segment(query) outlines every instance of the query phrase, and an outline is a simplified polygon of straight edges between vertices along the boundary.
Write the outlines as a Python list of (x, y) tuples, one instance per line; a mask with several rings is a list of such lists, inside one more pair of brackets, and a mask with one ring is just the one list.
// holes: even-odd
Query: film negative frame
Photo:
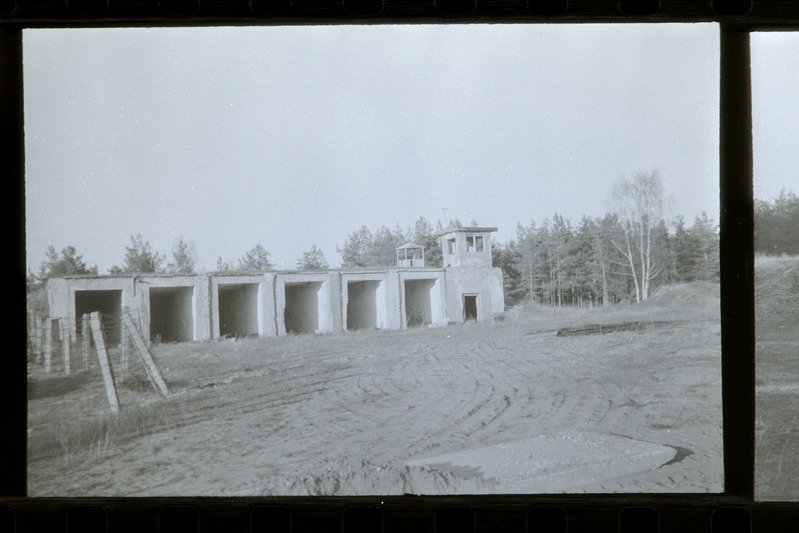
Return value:
[(477, 23), (623, 23), (717, 22), (720, 26), (720, 177), (722, 372), (725, 491), (721, 494), (638, 494), (494, 496), (286, 497), (276, 498), (26, 499), (26, 371), (24, 359), (12, 357), (25, 349), (25, 313), (12, 313), (5, 336), (13, 341), (2, 366), (3, 452), (0, 462), (0, 530), (21, 531), (327, 531), (348, 533), (352, 531), (790, 531), (799, 529), (797, 504), (754, 501), (755, 414), (753, 180), (751, 93), (749, 35), (754, 31), (796, 31), (799, 27), (799, 4), (789, 1), (587, 0), (1, 0), (0, 9), (0, 141), (4, 181), (4, 227), (13, 229), (12, 242), (18, 255), (2, 259), (15, 280), (9, 291), (14, 304), (24, 310), (25, 296), (21, 276), (25, 269), (24, 163), (22, 73), (22, 32), (23, 28), (66, 27), (362, 24)]

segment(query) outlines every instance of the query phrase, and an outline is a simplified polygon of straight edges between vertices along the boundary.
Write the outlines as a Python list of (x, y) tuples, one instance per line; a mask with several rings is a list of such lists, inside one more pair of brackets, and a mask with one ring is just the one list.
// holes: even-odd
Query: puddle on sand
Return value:
[(668, 462), (674, 462), (681, 451), (673, 447), (610, 435), (585, 432), (544, 435), (532, 438), (459, 451), (433, 457), (421, 458), (406, 462), (407, 466), (439, 469), (473, 476), (479, 472), (483, 479), (496, 481), (499, 490), (506, 493), (557, 492), (587, 488), (608, 480), (656, 469)]

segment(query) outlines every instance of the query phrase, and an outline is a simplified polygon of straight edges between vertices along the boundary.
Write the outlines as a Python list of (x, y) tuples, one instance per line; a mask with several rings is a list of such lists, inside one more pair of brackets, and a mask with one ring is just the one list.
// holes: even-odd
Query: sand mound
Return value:
[(763, 257), (756, 260), (755, 284), (756, 312), (758, 320), (780, 321), (789, 318), (794, 318), (799, 315), (799, 257), (791, 257), (775, 258)]
[(699, 308), (710, 306), (718, 307), (720, 293), (719, 284), (705, 281), (682, 283), (666, 285), (656, 288), (646, 301), (640, 305), (647, 306), (666, 308), (684, 307)]

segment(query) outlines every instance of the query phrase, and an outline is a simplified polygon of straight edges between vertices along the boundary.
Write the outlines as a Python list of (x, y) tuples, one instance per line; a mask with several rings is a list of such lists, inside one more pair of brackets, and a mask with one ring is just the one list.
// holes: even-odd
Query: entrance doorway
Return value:
[(465, 321), (473, 320), (476, 321), (478, 317), (477, 314), (477, 295), (464, 295), (463, 298), (464, 320)]

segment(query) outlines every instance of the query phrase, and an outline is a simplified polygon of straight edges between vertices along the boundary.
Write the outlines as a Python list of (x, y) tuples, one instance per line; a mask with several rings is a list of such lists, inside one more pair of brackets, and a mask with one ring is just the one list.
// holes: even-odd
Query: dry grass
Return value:
[(719, 305), (719, 287), (717, 283), (703, 282), (695, 282), (663, 286), (655, 289), (648, 299), (638, 304), (620, 304), (606, 308), (600, 307), (582, 309), (566, 307), (561, 308), (538, 305), (529, 305), (509, 314), (514, 321), (533, 326), (532, 332), (555, 330), (567, 327), (578, 327), (590, 324), (612, 324), (630, 322), (640, 322), (645, 323), (710, 321), (718, 322), (720, 310)]
[(755, 254), (755, 261), (756, 273), (760, 274), (771, 268), (777, 267), (781, 267), (785, 265), (795, 265), (799, 260), (799, 256), (784, 254), (778, 256), (774, 255)]

